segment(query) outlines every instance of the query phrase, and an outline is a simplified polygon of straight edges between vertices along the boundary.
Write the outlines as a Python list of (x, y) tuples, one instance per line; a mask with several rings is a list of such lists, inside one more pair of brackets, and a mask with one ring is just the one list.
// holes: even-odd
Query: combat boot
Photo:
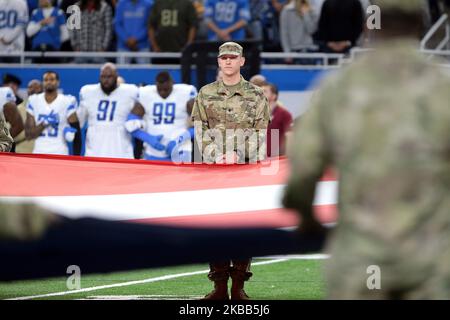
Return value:
[(251, 271), (249, 273), (251, 261), (250, 259), (248, 260), (243, 260), (237, 261), (233, 260), (233, 265), (230, 269), (230, 275), (232, 279), (231, 296), (231, 300), (248, 300), (250, 299), (244, 290), (244, 284), (252, 275)]
[(229, 300), (228, 289), (228, 283), (230, 266), (229, 262), (217, 262), (215, 263), (210, 263), (210, 271), (208, 275), (209, 279), (214, 282), (214, 289), (201, 300)]

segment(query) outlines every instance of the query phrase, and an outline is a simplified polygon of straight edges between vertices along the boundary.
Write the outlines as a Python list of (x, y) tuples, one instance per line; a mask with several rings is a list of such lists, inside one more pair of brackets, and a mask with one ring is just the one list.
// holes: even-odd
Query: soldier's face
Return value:
[(224, 55), (218, 58), (218, 64), (224, 76), (232, 76), (240, 72), (240, 68), (243, 66), (245, 62), (245, 58), (241, 56), (228, 55)]
[(57, 89), (59, 86), (59, 82), (56, 75), (54, 73), (50, 72), (46, 73), (45, 73), (43, 77), (43, 82), (44, 90), (47, 92), (51, 92), (57, 90)]

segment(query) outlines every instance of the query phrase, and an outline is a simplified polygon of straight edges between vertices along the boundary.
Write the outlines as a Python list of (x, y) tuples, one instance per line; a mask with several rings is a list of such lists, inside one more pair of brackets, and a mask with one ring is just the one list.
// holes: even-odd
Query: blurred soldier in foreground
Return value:
[(296, 130), (290, 152), (292, 172), (284, 198), (285, 206), (297, 209), (302, 217), (300, 234), (320, 234), (324, 230), (313, 217), (312, 206), (316, 183), (328, 165), (336, 166), (339, 173), (339, 207), (340, 215), (337, 228), (329, 239), (327, 248), (332, 255), (327, 267), (327, 279), (329, 299), (450, 299), (450, 189), (450, 91), (450, 80), (437, 65), (429, 64), (417, 50), (422, 14), (420, 0), (376, 0), (372, 3), (381, 7), (381, 30), (374, 30), (377, 49), (324, 82), (310, 109)]

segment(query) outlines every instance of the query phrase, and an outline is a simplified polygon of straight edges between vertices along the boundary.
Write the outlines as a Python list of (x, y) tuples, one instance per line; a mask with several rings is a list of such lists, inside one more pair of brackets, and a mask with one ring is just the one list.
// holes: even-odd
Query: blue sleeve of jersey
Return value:
[(193, 86), (190, 93), (190, 97), (191, 99), (196, 97), (197, 95), (197, 89)]
[(60, 26), (65, 24), (66, 22), (65, 17), (62, 11), (60, 10), (58, 10), (57, 19), (57, 25)]
[(29, 101), (27, 105), (27, 109), (30, 113), (34, 114), (34, 108)]
[(206, 0), (204, 4), (205, 11), (204, 13), (204, 17), (207, 18), (212, 19), (213, 17), (214, 11), (215, 1), (211, 0)]
[(238, 16), (239, 14), (239, 19), (237, 20), (244, 20), (248, 22), (250, 19), (250, 13), (249, 2), (247, 1), (240, 1), (239, 7), (239, 11)]
[(75, 110), (76, 110), (76, 105), (77, 104), (73, 103), (69, 105), (67, 109), (67, 113), (70, 113), (70, 111)]
[(30, 22), (39, 22), (38, 17), (38, 10), (36, 10), (38, 9), (34, 10), (31, 17)]
[(16, 98), (12, 92), (12, 91), (7, 90), (9, 91), (6, 93), (6, 97), (5, 97), (7, 102), (16, 102)]
[(195, 129), (194, 127), (190, 127), (188, 130), (189, 133), (192, 140), (195, 136)]

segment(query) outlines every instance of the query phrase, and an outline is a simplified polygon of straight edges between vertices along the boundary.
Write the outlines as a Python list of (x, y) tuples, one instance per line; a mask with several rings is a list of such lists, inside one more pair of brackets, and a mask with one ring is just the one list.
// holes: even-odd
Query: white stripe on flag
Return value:
[[(184, 216), (217, 214), (275, 209), (282, 208), (281, 201), (284, 190), (284, 185), (269, 185), (265, 186), (218, 189), (175, 192), (112, 195), (74, 196), (22, 197), (0, 197), (2, 201), (18, 202), (27, 201), (34, 202), (58, 213), (73, 218), (92, 216), (98, 218), (114, 220), (127, 220)], [(331, 205), (337, 203), (337, 181), (332, 181), (319, 182), (316, 190), (315, 205)]]

